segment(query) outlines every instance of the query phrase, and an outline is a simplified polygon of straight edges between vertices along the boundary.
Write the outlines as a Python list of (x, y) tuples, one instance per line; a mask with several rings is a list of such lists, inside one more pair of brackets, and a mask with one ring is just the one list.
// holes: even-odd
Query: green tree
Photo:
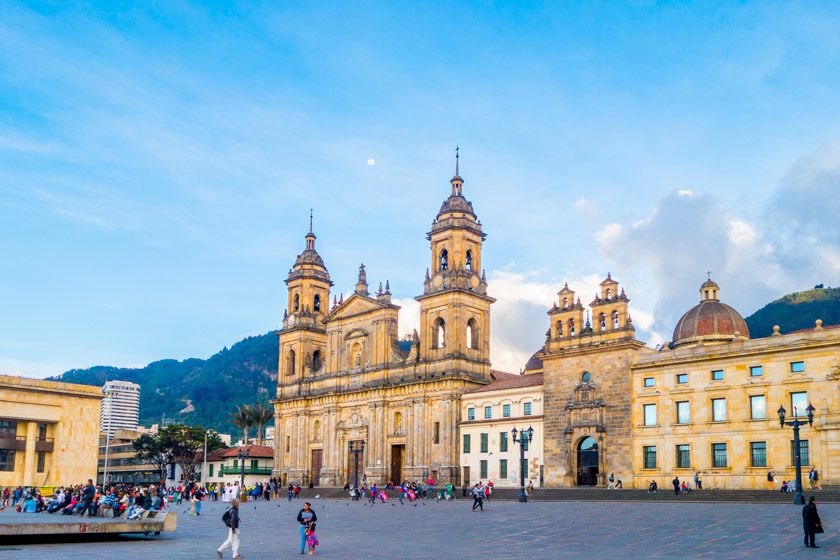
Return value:
[(237, 406), (236, 411), (230, 414), (230, 422), (235, 426), (243, 430), (243, 444), (247, 446), (250, 429), (253, 425), (253, 416), (251, 406), (247, 405)]
[(257, 428), (257, 445), (263, 445), (264, 441), (264, 427), (274, 419), (274, 410), (261, 401), (250, 407), (251, 417), (252, 422)]
[(162, 446), (170, 448), (171, 454), (171, 461), (180, 466), (185, 480), (194, 480), (198, 467), (203, 461), (203, 456), (205, 437), (207, 437), (207, 453), (225, 446), (217, 434), (200, 426), (189, 426), (181, 424), (174, 424), (163, 428), (157, 434)]
[(132, 444), (136, 452), (136, 458), (140, 461), (154, 464), (157, 468), (162, 480), (165, 480), (165, 469), (168, 464), (172, 462), (172, 454), (171, 449), (156, 433), (155, 435), (143, 434), (132, 442)]

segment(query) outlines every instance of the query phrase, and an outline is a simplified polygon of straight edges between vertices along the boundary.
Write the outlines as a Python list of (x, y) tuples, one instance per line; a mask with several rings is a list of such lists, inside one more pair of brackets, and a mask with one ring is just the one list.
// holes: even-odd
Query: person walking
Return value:
[(311, 508), (311, 504), (309, 502), (305, 502), (302, 509), (299, 512), (297, 516), (297, 520), (300, 525), (299, 529), (300, 539), (300, 553), (305, 555), (307, 544), (307, 529), (309, 525), (317, 522), (317, 516)]
[(817, 510), (815, 502), (815, 497), (811, 496), (808, 503), (803, 508), (802, 512), (804, 535), (804, 546), (812, 548), (820, 548), (815, 543), (815, 534), (824, 532)]
[(620, 474), (616, 475), (616, 488), (623, 488), (623, 485), (621, 477)]
[(672, 482), (672, 484), (674, 488), (675, 495), (679, 495), (680, 493), (680, 482), (678, 478), (679, 477), (675, 477)]
[(474, 500), (472, 507), (473, 513), (478, 507), (483, 512), (483, 502), (485, 495), (483, 488), (482, 489), (478, 483), (472, 488), (472, 496)]
[(614, 473), (610, 473), (608, 480), (609, 484), (608, 485), (608, 489), (614, 489), (615, 487), (615, 477)]
[(816, 468), (812, 466), (808, 476), (810, 486), (812, 490), (817, 489), (821, 489), (819, 482), (819, 476), (818, 472)]
[(774, 490), (774, 476), (772, 471), (768, 471), (767, 478), (768, 486), (770, 490)]
[(231, 499), (231, 506), (222, 517), (223, 521), (229, 529), (228, 537), (217, 550), (217, 554), (218, 558), (223, 558), (223, 551), (231, 547), (234, 560), (244, 558), (238, 554), (240, 543), (240, 528), (239, 507), (240, 503), (238, 498)]
[(701, 480), (699, 472), (696, 472), (694, 476), (694, 480), (695, 486), (697, 490), (702, 490), (702, 480)]

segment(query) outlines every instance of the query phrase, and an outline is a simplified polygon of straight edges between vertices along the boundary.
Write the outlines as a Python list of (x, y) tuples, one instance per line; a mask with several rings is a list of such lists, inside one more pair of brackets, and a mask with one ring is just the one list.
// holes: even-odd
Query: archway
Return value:
[(599, 469), (598, 443), (593, 437), (589, 436), (581, 440), (578, 446), (578, 455), (577, 484), (581, 486), (597, 486)]

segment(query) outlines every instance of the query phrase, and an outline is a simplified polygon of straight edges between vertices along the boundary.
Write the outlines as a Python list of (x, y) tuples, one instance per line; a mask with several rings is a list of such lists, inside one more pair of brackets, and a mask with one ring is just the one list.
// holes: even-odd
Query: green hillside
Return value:
[[(208, 359), (164, 360), (153, 362), (142, 368), (120, 368), (104, 366), (71, 370), (55, 378), (62, 381), (93, 385), (103, 385), (106, 380), (124, 380), (141, 384), (140, 421), (143, 426), (161, 422), (165, 414), (167, 420), (208, 426), (223, 433), (239, 434), (228, 421), (228, 414), (236, 405), (269, 400), (275, 394), (278, 362), (276, 335), (273, 331), (260, 336), (249, 337), (219, 352)], [(189, 404), (195, 408), (189, 412), (181, 412), (190, 409)]]
[(816, 319), (822, 319), (824, 326), (840, 324), (840, 288), (817, 288), (810, 290), (790, 294), (768, 304), (745, 319), (753, 338), (765, 337), (772, 334), (774, 325), (779, 325), (782, 333), (786, 333), (796, 330), (814, 327)]

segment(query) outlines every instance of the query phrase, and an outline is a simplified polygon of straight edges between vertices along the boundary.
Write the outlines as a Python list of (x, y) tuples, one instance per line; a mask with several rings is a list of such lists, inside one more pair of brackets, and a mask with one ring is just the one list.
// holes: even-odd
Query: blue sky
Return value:
[(707, 269), (722, 286), (721, 297), (747, 315), (774, 297), (822, 283), (840, 285), (840, 40), (837, 4), (529, 3), (192, 3), (169, 1), (145, 9), (128, 2), (2, 3), (0, 12), (0, 372), (38, 376), (99, 364), (134, 366), (161, 358), (205, 357), (241, 338), (278, 327), (286, 301), (283, 280), (302, 244), (312, 206), (319, 248), (339, 290), (350, 291), (361, 261), (372, 283), (387, 279), (404, 308), (401, 329), (412, 329), (429, 254), (424, 234), (449, 189), (455, 143), (460, 143), (465, 189), (488, 233), (484, 260), (494, 297), (492, 355), (495, 366), (516, 371), (542, 343), (553, 295), (566, 280), (588, 300), (608, 270), (627, 288), (640, 337), (652, 344), (668, 340), (678, 316), (695, 302)]

